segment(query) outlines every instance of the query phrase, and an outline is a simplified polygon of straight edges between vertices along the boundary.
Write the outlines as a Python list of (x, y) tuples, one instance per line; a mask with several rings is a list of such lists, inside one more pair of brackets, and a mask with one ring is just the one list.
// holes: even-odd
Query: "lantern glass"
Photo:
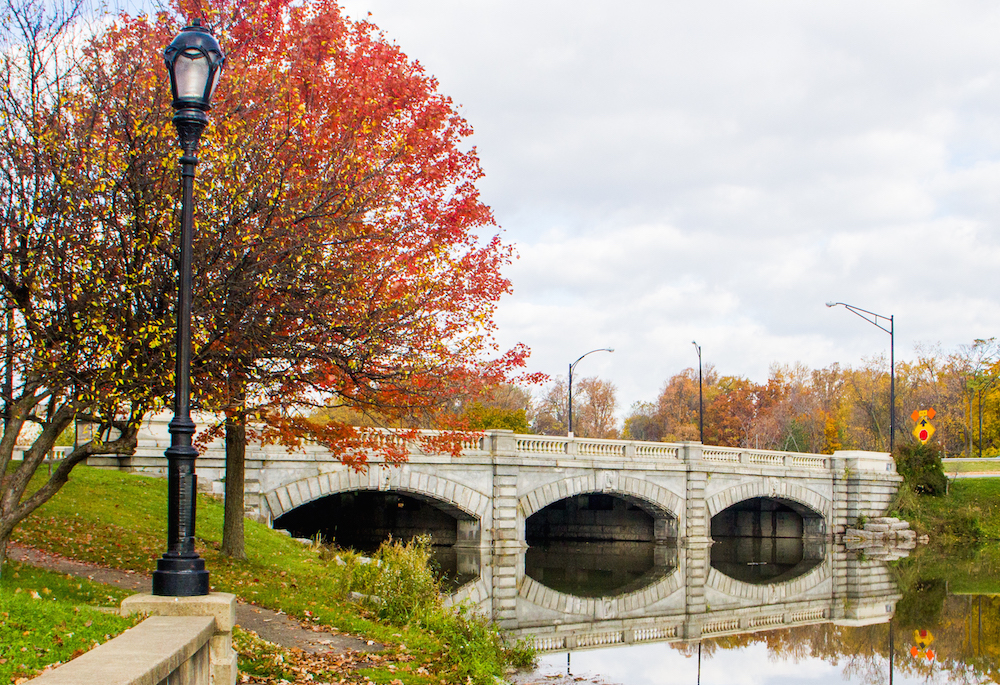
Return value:
[(206, 87), (209, 76), (210, 68), (209, 61), (204, 53), (196, 49), (187, 49), (180, 53), (174, 62), (173, 67), (177, 97), (181, 99), (205, 100)]
[(217, 68), (216, 68), (212, 77), (211, 89), (208, 96), (208, 102), (214, 97), (215, 92), (220, 80), (222, 72), (221, 65)]

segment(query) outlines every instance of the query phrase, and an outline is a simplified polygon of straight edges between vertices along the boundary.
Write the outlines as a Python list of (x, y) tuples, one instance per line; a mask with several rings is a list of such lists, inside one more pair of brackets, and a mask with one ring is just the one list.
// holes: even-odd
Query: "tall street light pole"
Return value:
[(574, 362), (569, 365), (568, 382), (568, 431), (569, 437), (573, 437), (573, 408), (572, 399), (573, 373), (575, 368), (583, 358), (593, 353), (601, 351), (614, 352), (614, 348), (599, 348), (586, 353), (582, 355)]
[(696, 341), (692, 341), (692, 343), (695, 347), (697, 352), (699, 363), (699, 441), (704, 444), (703, 419), (703, 396), (702, 373), (702, 359), (701, 348)]
[(198, 454), (192, 443), (195, 425), (190, 416), (190, 386), (193, 214), (193, 192), (198, 142), (208, 120), (207, 113), (226, 57), (213, 35), (197, 19), (175, 37), (164, 53), (164, 60), (169, 73), (175, 112), (173, 119), (182, 153), (180, 160), (182, 187), (182, 200), (177, 319), (174, 417), (168, 426), (172, 442), (165, 452), (168, 462), (168, 549), (158, 561), (152, 579), (154, 596), (201, 596), (209, 594), (209, 574), (194, 547), (197, 483), (194, 464)]
[[(894, 317), (891, 315), (887, 317), (855, 306), (840, 302), (826, 302), (827, 307), (843, 306), (847, 309), (890, 335), (890, 424), (889, 451), (891, 455), (894, 450), (895, 418), (895, 387), (894, 364)], [(879, 323), (880, 318), (884, 322), (888, 322), (888, 329), (883, 323)]]

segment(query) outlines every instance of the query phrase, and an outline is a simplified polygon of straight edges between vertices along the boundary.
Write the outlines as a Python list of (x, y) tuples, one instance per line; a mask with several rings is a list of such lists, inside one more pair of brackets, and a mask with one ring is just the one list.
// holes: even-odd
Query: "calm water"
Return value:
[(1000, 683), (1000, 594), (1000, 547), (941, 551), (927, 547), (889, 563), (830, 544), (735, 539), (696, 549), (629, 543), (556, 543), (528, 549), (526, 553), (499, 558), (452, 550), (451, 568), (461, 582), (455, 598), (478, 602), (516, 637), (533, 640), (541, 651), (537, 671), (517, 676), (520, 683), (722, 684), (863, 683)]

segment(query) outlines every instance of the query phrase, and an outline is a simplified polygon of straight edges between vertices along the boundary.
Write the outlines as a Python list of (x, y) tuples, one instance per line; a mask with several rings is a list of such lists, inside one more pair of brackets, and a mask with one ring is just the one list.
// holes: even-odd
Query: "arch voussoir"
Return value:
[(639, 500), (677, 519), (682, 508), (682, 499), (669, 490), (659, 485), (643, 479), (630, 476), (619, 476), (608, 486), (601, 486), (596, 475), (573, 478), (561, 481), (557, 484), (549, 483), (540, 486), (518, 498), (518, 509), (525, 520), (547, 506), (561, 500), (578, 495), (589, 493), (601, 493)]
[(706, 499), (706, 506), (711, 518), (733, 505), (749, 499), (759, 498), (782, 499), (795, 502), (826, 518), (830, 517), (832, 510), (831, 501), (816, 491), (785, 479), (773, 478), (756, 478), (751, 481), (725, 489)]
[(306, 503), (329, 495), (368, 490), (408, 492), (447, 504), (481, 521), (488, 517), (489, 497), (463, 484), (438, 475), (416, 474), (408, 470), (396, 469), (389, 471), (372, 468), (366, 473), (357, 473), (350, 469), (306, 477), (276, 487), (263, 494), (273, 520)]

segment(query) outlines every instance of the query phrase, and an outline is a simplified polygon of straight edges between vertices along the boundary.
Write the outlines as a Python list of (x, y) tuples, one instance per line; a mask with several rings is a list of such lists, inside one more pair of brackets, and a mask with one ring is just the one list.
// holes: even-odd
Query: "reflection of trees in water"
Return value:
[[(908, 677), (931, 683), (950, 683), (958, 685), (979, 685), (986, 682), (1000, 683), (1000, 596), (978, 595), (951, 595), (925, 613), (915, 611), (907, 617), (899, 613), (894, 621), (894, 672), (896, 676)], [(827, 624), (817, 625), (706, 639), (702, 640), (702, 657), (709, 657), (718, 651), (760, 645), (767, 647), (771, 659), (796, 662), (809, 657), (819, 658), (841, 668), (845, 680), (866, 685), (883, 685), (888, 682), (889, 624), (854, 627)], [(931, 646), (936, 657), (934, 662), (914, 659), (909, 652), (913, 644), (913, 631), (921, 629), (930, 630), (935, 638)], [(899, 604), (909, 601), (914, 608), (920, 606), (922, 600), (933, 600), (938, 593), (936, 583), (924, 583), (922, 588), (914, 588), (915, 597), (905, 597)], [(686, 656), (697, 655), (696, 643), (674, 643), (672, 647)], [(927, 623), (927, 615), (936, 616), (936, 620)]]

